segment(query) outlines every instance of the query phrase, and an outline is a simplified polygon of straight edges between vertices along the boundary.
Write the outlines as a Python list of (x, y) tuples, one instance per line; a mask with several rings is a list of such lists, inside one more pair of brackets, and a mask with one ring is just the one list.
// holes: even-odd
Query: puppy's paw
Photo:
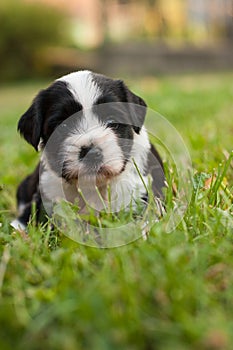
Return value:
[(26, 231), (26, 226), (17, 219), (13, 220), (10, 224), (15, 230), (22, 231)]

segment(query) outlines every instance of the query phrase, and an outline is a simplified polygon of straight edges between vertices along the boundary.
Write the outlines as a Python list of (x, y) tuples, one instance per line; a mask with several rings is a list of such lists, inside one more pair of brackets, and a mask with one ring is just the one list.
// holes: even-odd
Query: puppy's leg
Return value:
[(30, 219), (32, 212), (32, 207), (34, 203), (36, 212), (36, 217), (37, 223), (39, 219), (41, 204), (41, 199), (39, 191), (39, 174), (40, 162), (34, 172), (25, 178), (20, 184), (17, 191), (17, 200), (18, 214), (18, 218), (11, 223), (11, 227), (12, 226), (17, 229), (25, 229)]
[(164, 189), (166, 185), (165, 186), (166, 181), (164, 171), (163, 163), (159, 154), (155, 147), (151, 144), (151, 148), (150, 151), (151, 151), (148, 156), (147, 170), (150, 175), (151, 175), (152, 179), (152, 190), (154, 194), (157, 198), (164, 199), (163, 189)]

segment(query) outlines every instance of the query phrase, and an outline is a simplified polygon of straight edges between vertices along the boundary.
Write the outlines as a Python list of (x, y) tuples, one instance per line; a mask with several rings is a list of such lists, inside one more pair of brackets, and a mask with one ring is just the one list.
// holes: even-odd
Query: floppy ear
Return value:
[(147, 109), (147, 106), (144, 100), (140, 97), (135, 94), (127, 87), (123, 81), (118, 81), (121, 83), (126, 95), (126, 101), (130, 104), (129, 106), (131, 118), (131, 120), (133, 127), (134, 130), (138, 135), (144, 123), (145, 118)]
[(18, 130), (28, 143), (29, 143), (34, 147), (36, 151), (38, 151), (38, 147), (41, 135), (43, 118), (41, 108), (41, 99), (40, 97), (42, 92), (40, 92), (34, 100), (32, 104), (28, 110), (23, 114), (18, 123)]

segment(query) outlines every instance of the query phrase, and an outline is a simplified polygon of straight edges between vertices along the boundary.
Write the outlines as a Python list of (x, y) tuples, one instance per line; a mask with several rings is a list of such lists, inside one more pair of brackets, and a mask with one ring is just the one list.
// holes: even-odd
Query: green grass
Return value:
[[(232, 149), (233, 129), (233, 73), (177, 76), (166, 78), (146, 78), (131, 82), (134, 91), (144, 97), (150, 107), (161, 113), (173, 124), (183, 137), (191, 155), (195, 172), (191, 202), (183, 220), (171, 234), (165, 234), (162, 223), (153, 226), (147, 240), (140, 239), (131, 244), (116, 249), (99, 249), (84, 246), (76, 243), (46, 226), (37, 228), (31, 224), (28, 237), (10, 228), (9, 222), (16, 214), (15, 191), (20, 180), (34, 168), (38, 158), (32, 148), (16, 134), (16, 126), (19, 116), (25, 111), (36, 92), (47, 84), (43, 82), (0, 87), (0, 160), (0, 223), (0, 345), (1, 349), (125, 349), (207, 349), (232, 349), (233, 337), (233, 208), (232, 191), (233, 179), (232, 172), (233, 162), (227, 158)], [(211, 177), (213, 182), (206, 186), (205, 180)]]

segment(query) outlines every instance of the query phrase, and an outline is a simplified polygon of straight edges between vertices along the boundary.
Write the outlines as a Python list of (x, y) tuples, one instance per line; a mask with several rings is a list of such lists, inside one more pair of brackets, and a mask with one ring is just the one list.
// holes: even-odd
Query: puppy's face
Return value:
[(47, 154), (47, 159), (51, 168), (57, 173), (68, 181), (79, 178), (80, 174), (87, 176), (95, 176), (98, 180), (108, 179), (120, 174), (124, 169), (130, 157), (135, 134), (139, 134), (145, 118), (146, 106), (144, 101), (129, 90), (122, 81), (113, 79), (86, 71), (72, 73), (57, 80), (48, 88), (39, 93), (28, 110), (21, 118), (18, 125), (18, 129), (25, 139), (37, 149), (40, 141)]

